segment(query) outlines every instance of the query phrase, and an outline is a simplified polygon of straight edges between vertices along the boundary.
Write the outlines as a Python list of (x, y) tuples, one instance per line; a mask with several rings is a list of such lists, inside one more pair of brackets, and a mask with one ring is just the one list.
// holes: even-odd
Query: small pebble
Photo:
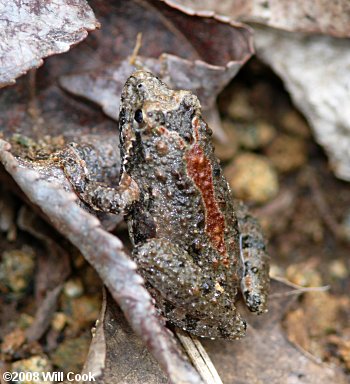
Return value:
[(344, 217), (341, 224), (344, 234), (345, 239), (346, 239), (350, 242), (350, 209), (346, 210)]
[(270, 266), (269, 275), (273, 278), (277, 277), (282, 278), (285, 276), (285, 272), (282, 267), (281, 267), (276, 264), (272, 263)]
[(34, 317), (26, 313), (21, 313), (18, 320), (18, 326), (22, 329), (26, 329), (31, 326), (34, 320)]
[(225, 142), (223, 140), (219, 140), (214, 138), (215, 154), (220, 160), (225, 161), (232, 159), (237, 151), (238, 147), (238, 138), (234, 123), (228, 119), (224, 119), (222, 122), (222, 128), (227, 138)]
[(314, 264), (300, 263), (296, 263), (298, 264), (293, 264), (289, 266), (286, 270), (286, 278), (293, 283), (300, 286), (307, 287), (315, 287), (322, 286), (322, 279), (320, 274), (315, 268)]
[(4, 232), (7, 233), (7, 240), (10, 242), (14, 241), (17, 237), (16, 212), (17, 211), (15, 197), (7, 192), (0, 187), (0, 232)]
[(300, 113), (294, 110), (290, 110), (283, 114), (279, 121), (279, 123), (284, 130), (294, 135), (304, 138), (310, 138), (311, 134), (309, 126), (306, 121)]
[(320, 341), (324, 337), (330, 334), (335, 334), (337, 330), (339, 317), (339, 303), (336, 296), (332, 295), (328, 292), (309, 292), (304, 294), (301, 302), (296, 309), (293, 309), (287, 313), (284, 323), (287, 331), (288, 339), (305, 349), (313, 355), (321, 359), (325, 359), (325, 351)]
[[(50, 361), (46, 357), (42, 356), (33, 356), (29, 358), (17, 361), (12, 364), (12, 372), (22, 372), (26, 373), (27, 372), (38, 373), (42, 372), (43, 373), (52, 371), (52, 367)], [(34, 381), (33, 380), (29, 381), (16, 381), (16, 384), (51, 384), (51, 381), (44, 381), (43, 379), (39, 379)]]
[(90, 332), (86, 332), (78, 337), (73, 339), (68, 338), (63, 341), (51, 355), (52, 359), (52, 363), (57, 366), (59, 371), (69, 372), (73, 372), (77, 373), (81, 371), (86, 358), (91, 340)]
[(25, 334), (23, 330), (19, 328), (16, 328), (11, 332), (5, 335), (5, 336), (1, 345), (1, 351), (2, 353), (11, 355), (15, 354), (18, 349), (22, 346), (26, 339), (26, 338)]
[(240, 199), (253, 201), (259, 203), (264, 203), (270, 200), (277, 195), (279, 188), (277, 173), (267, 158), (261, 155), (246, 153), (242, 153), (235, 158), (231, 164), (227, 166), (224, 172), (235, 196)]
[(99, 315), (100, 305), (100, 298), (96, 295), (85, 295), (78, 298), (65, 298), (65, 296), (62, 296), (62, 309), (67, 318), (68, 328), (65, 329), (68, 333), (72, 331), (73, 333), (85, 327), (89, 326), (96, 321)]
[(328, 336), (328, 340), (330, 345), (338, 347), (337, 348), (337, 352), (342, 360), (348, 372), (349, 370), (350, 372), (350, 340), (349, 333), (350, 335), (349, 328), (344, 331), (343, 335), (340, 336), (336, 334), (332, 334)]
[(338, 279), (344, 279), (348, 277), (349, 276), (349, 272), (343, 260), (338, 259), (330, 262), (329, 266), (329, 270), (332, 277)]
[(75, 298), (79, 297), (83, 294), (84, 290), (83, 285), (80, 279), (74, 278), (76, 279), (71, 279), (67, 281), (64, 285), (64, 292), (67, 297), (71, 298)]
[(28, 147), (35, 147), (37, 144), (33, 139), (27, 136), (20, 134), (15, 133), (14, 135), (13, 133), (12, 140), (15, 142), (23, 146)]
[(33, 250), (29, 247), (24, 247), (21, 249), (16, 249), (8, 251), (4, 251), (2, 254), (2, 261), (0, 264), (0, 285), (2, 284), (8, 287), (10, 291), (16, 294), (23, 294), (29, 286), (33, 277), (35, 265), (35, 255)]
[(233, 96), (228, 105), (226, 111), (230, 118), (237, 120), (251, 120), (254, 118), (255, 114), (253, 107), (249, 104), (249, 91), (243, 88), (238, 91)]
[(61, 312), (56, 312), (53, 316), (52, 320), (51, 321), (51, 325), (54, 330), (58, 332), (62, 331), (67, 322), (67, 315)]
[(307, 156), (306, 147), (304, 140), (300, 138), (284, 134), (281, 134), (275, 138), (267, 148), (266, 154), (277, 169), (281, 172), (288, 172), (293, 171), (299, 168), (305, 164), (307, 160)]
[(237, 128), (238, 138), (239, 142), (242, 147), (253, 150), (266, 146), (274, 137), (276, 133), (275, 127), (266, 122), (262, 121), (255, 122), (244, 124), (237, 124), (236, 130)]
[(81, 278), (83, 283), (85, 292), (88, 294), (99, 294), (101, 291), (103, 285), (100, 278), (94, 269), (90, 267), (86, 267), (88, 268), (84, 268), (82, 275), (81, 273)]
[(86, 261), (82, 254), (80, 253), (75, 253), (77, 254), (73, 254), (73, 260), (74, 266), (78, 269), (79, 269), (86, 265)]

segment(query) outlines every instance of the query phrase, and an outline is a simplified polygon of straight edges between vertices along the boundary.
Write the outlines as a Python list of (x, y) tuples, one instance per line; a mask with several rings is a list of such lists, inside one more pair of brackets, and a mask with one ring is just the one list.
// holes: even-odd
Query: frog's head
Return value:
[(179, 90), (178, 91), (170, 89), (164, 82), (150, 72), (139, 70), (131, 75), (126, 82), (121, 95), (120, 116), (120, 127), (121, 143), (125, 150), (128, 147), (138, 134), (157, 134), (160, 129), (171, 131), (175, 131), (187, 142), (193, 142), (193, 134), (192, 121), (195, 116), (199, 117), (201, 114), (201, 108), (197, 97), (189, 91)]

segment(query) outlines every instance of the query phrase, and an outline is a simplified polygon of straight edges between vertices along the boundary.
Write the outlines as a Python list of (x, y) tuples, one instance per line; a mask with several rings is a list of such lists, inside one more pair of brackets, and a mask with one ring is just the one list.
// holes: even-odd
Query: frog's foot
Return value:
[(186, 251), (165, 239), (150, 239), (146, 243), (135, 247), (133, 254), (137, 262), (140, 272), (151, 287), (151, 292), (156, 301), (157, 305), (170, 322), (179, 327), (199, 336), (211, 338), (225, 338), (236, 339), (244, 336), (246, 325), (235, 308), (235, 289), (228, 292), (211, 276), (206, 275)]
[(241, 247), (240, 252), (243, 263), (243, 275), (241, 279), (241, 290), (247, 306), (252, 312), (261, 313), (266, 312), (269, 282), (268, 269), (269, 271), (266, 255), (265, 246), (264, 242), (258, 242), (256, 238), (250, 236), (253, 235), (241, 235), (240, 240)]
[(137, 185), (130, 176), (123, 172), (118, 188), (112, 188), (99, 181), (93, 180), (101, 171), (98, 166), (98, 160), (92, 164), (92, 158), (97, 159), (98, 156), (92, 145), (71, 143), (56, 157), (62, 167), (67, 178), (70, 182), (78, 196), (89, 206), (96, 210), (105, 212), (116, 213), (125, 213), (133, 203), (139, 199), (140, 192)]
[[(200, 313), (188, 313), (188, 308), (182, 307), (175, 307), (175, 305), (164, 299), (157, 300), (157, 305), (169, 322), (180, 328), (197, 336), (213, 339), (222, 338), (234, 340), (244, 337), (246, 332), (246, 322), (241, 317), (237, 311), (233, 311), (228, 308), (215, 307), (206, 311), (208, 312), (204, 315)], [(211, 310), (216, 312), (215, 314), (211, 314)]]
[(240, 233), (240, 254), (243, 268), (241, 280), (241, 290), (246, 304), (250, 311), (255, 312), (259, 314), (265, 312), (267, 307), (267, 299), (269, 287), (269, 257), (266, 250), (265, 240), (262, 234), (261, 229), (256, 219), (249, 215), (247, 208), (243, 205), (238, 203), (236, 209)]

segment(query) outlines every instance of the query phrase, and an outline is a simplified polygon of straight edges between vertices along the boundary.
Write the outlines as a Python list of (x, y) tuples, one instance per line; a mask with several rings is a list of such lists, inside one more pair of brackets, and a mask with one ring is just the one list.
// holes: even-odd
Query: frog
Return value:
[(269, 258), (264, 237), (256, 219), (252, 217), (244, 204), (233, 199), (231, 191), (213, 147), (211, 130), (203, 119), (201, 106), (198, 97), (189, 90), (174, 90), (154, 74), (145, 70), (136, 70), (127, 80), (122, 90), (119, 115), (119, 131), (121, 164), (119, 180), (116, 187), (94, 180), (89, 164), (96, 155), (92, 147), (87, 144), (71, 143), (62, 158), (61, 164), (67, 177), (80, 199), (93, 210), (124, 215), (133, 249), (132, 257), (160, 313), (172, 324), (197, 336), (208, 338), (238, 339), (245, 335), (247, 326), (237, 307), (237, 301), (240, 295), (248, 308), (252, 313), (261, 314), (266, 312), (269, 286)]

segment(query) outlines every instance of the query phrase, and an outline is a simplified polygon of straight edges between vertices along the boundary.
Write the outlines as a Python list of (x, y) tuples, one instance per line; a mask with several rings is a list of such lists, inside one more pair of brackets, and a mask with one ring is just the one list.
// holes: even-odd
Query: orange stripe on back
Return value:
[[(216, 202), (212, 174), (212, 167), (210, 161), (205, 155), (203, 150), (198, 143), (195, 143), (190, 150), (186, 153), (185, 157), (187, 164), (187, 171), (189, 176), (190, 176), (201, 193), (205, 207), (205, 230), (211, 242), (220, 254), (224, 256), (226, 255), (226, 246), (224, 240), (225, 221), (224, 217), (220, 211)], [(193, 120), (193, 125), (195, 132), (196, 141), (200, 140), (199, 139), (198, 125), (199, 123), (197, 116)], [(226, 258), (222, 261), (225, 263)]]

